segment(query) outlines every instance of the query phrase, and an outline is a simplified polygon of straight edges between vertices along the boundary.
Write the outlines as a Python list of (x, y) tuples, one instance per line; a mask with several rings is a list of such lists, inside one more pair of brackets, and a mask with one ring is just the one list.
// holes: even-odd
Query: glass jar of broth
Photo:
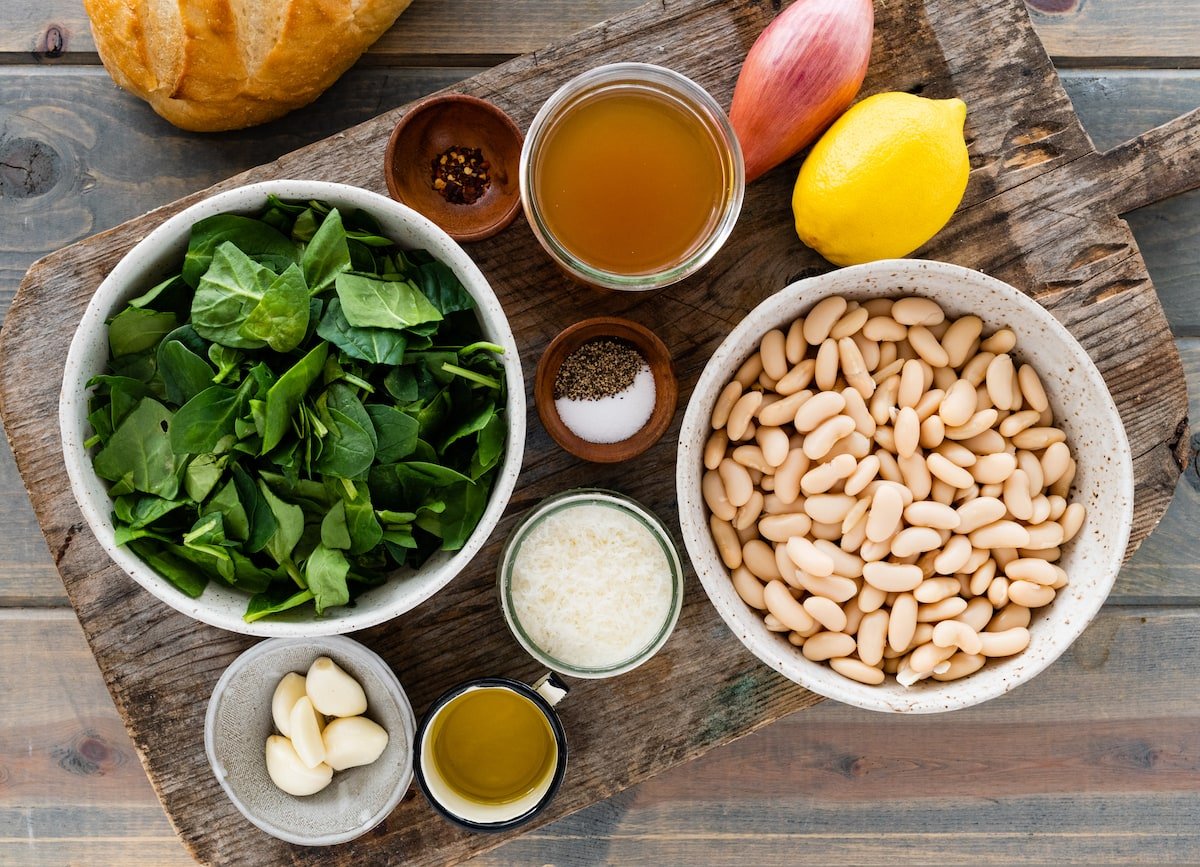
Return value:
[(525, 214), (535, 236), (561, 269), (574, 278), (597, 287), (631, 291), (656, 289), (679, 281), (705, 265), (726, 241), (740, 213), (745, 183), (742, 154), (733, 129), (718, 103), (698, 84), (669, 69), (645, 63), (619, 63), (599, 67), (570, 80), (547, 100), (532, 122), (521, 155), (519, 181)]

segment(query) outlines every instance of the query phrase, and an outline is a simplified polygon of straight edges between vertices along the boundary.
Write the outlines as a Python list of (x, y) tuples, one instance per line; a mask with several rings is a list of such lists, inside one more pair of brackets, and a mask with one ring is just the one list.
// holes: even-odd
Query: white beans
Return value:
[(1068, 500), (1078, 467), (1035, 370), (1019, 361), (1016, 333), (1006, 328), (987, 335), (978, 316), (949, 317), (932, 299), (912, 297), (852, 302), (838, 296), (823, 299), (804, 316), (768, 332), (713, 403), (712, 433), (704, 444), (702, 490), (714, 543), (738, 596), (806, 657), (863, 684), (880, 684), (890, 673), (907, 686), (929, 676), (942, 682), (968, 676), (994, 658), (1020, 653), (1030, 642), (1031, 610), (1051, 603), (1069, 579), (1057, 562), (1086, 519), (1083, 505)]

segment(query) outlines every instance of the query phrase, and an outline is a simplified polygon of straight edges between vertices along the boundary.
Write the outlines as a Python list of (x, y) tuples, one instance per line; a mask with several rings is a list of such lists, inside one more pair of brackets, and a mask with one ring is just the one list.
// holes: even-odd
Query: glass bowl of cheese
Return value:
[(675, 545), (661, 521), (641, 504), (620, 493), (598, 489), (575, 489), (545, 499), (523, 518), (507, 541), (498, 565), (498, 586), (504, 617), (516, 639), (530, 655), (555, 672), (582, 678), (603, 678), (630, 671), (651, 658), (666, 642), (678, 620), (683, 598), (683, 571)]

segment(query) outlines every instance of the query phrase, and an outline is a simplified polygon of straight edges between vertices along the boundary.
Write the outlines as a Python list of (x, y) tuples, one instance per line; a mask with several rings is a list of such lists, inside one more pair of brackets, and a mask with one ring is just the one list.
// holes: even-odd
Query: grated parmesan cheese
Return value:
[(672, 575), (669, 562), (658, 540), (639, 520), (618, 508), (588, 503), (562, 509), (543, 518), (524, 539), (512, 564), (511, 593), (515, 618), (531, 641), (547, 654), (576, 668), (610, 668), (631, 660), (653, 642), (672, 612)]

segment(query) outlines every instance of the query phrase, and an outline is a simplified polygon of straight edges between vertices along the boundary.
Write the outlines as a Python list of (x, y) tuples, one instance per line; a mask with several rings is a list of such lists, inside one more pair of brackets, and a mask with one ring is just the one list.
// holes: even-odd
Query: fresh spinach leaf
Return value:
[(299, 267), (293, 264), (271, 282), (258, 303), (245, 319), (239, 330), (240, 336), (257, 341), (264, 341), (276, 352), (285, 353), (295, 349), (302, 341), (308, 329), (310, 311), (308, 289)]
[(243, 325), (275, 281), (275, 273), (253, 260), (232, 243), (226, 242), (217, 247), (210, 266), (200, 279), (192, 304), (191, 323), (200, 336), (217, 344), (238, 349), (259, 349), (267, 343), (263, 339), (245, 336), (242, 332)]
[(368, 275), (353, 273), (342, 273), (337, 276), (335, 286), (343, 313), (349, 323), (357, 327), (373, 327), (402, 329), (423, 323), (440, 320), (442, 315), (411, 282), (385, 281)]
[(185, 404), (175, 413), (170, 425), (170, 444), (176, 454), (182, 455), (214, 452), (222, 438), (233, 435), (235, 421), (245, 410), (249, 398), (251, 381), (247, 380), (237, 390), (218, 385), (212, 386), (199, 393)]
[(415, 419), (392, 406), (380, 404), (368, 404), (365, 408), (377, 434), (376, 461), (382, 464), (395, 463), (410, 455), (416, 447), (419, 425)]
[(311, 294), (316, 295), (332, 286), (338, 274), (348, 270), (351, 265), (346, 233), (338, 210), (334, 209), (326, 216), (304, 251), (301, 261), (304, 279)]
[(183, 464), (171, 448), (167, 432), (173, 414), (156, 400), (145, 398), (122, 421), (104, 447), (95, 457), (93, 465), (99, 477), (116, 482), (125, 481), (130, 490), (140, 491), (167, 499), (173, 499), (178, 491)]
[(304, 589), (297, 592), (290, 594), (273, 591), (267, 591), (253, 596), (243, 617), (244, 622), (251, 623), (273, 614), (278, 614), (298, 607), (314, 600), (314, 593), (310, 590)]
[(174, 314), (135, 307), (127, 307), (110, 321), (108, 328), (108, 337), (111, 354), (116, 357), (141, 353), (151, 349), (157, 345), (165, 335), (174, 330), (179, 325)]
[(261, 454), (267, 454), (278, 445), (290, 427), (292, 419), (312, 384), (321, 373), (328, 355), (328, 343), (321, 343), (292, 366), (268, 391), (265, 404), (265, 418)]
[(305, 576), (309, 589), (313, 593), (317, 614), (321, 616), (327, 608), (345, 605), (349, 600), (349, 591), (345, 581), (350, 565), (341, 551), (319, 543), (308, 558), (305, 565)]
[(192, 288), (198, 288), (202, 277), (210, 268), (219, 247), (227, 243), (235, 244), (242, 253), (251, 256), (271, 255), (290, 262), (297, 261), (296, 245), (275, 229), (256, 219), (230, 214), (220, 214), (197, 222), (192, 228), (188, 249), (183, 262), (182, 277)]
[(171, 555), (154, 542), (146, 539), (127, 542), (129, 549), (155, 571), (169, 581), (184, 594), (192, 598), (199, 598), (208, 584), (208, 578), (202, 574), (198, 574), (191, 564)]
[(351, 326), (342, 311), (340, 299), (335, 297), (331, 299), (317, 328), (317, 334), (351, 357), (375, 364), (399, 366), (403, 361), (407, 340), (402, 332), (385, 328)]
[(180, 340), (171, 339), (169, 334), (158, 346), (156, 353), (158, 373), (163, 382), (166, 398), (171, 403), (182, 405), (213, 384), (214, 372), (210, 365)]
[(416, 267), (416, 282), (425, 296), (444, 316), (455, 312), (474, 309), (475, 303), (451, 268), (442, 262), (435, 260)]

